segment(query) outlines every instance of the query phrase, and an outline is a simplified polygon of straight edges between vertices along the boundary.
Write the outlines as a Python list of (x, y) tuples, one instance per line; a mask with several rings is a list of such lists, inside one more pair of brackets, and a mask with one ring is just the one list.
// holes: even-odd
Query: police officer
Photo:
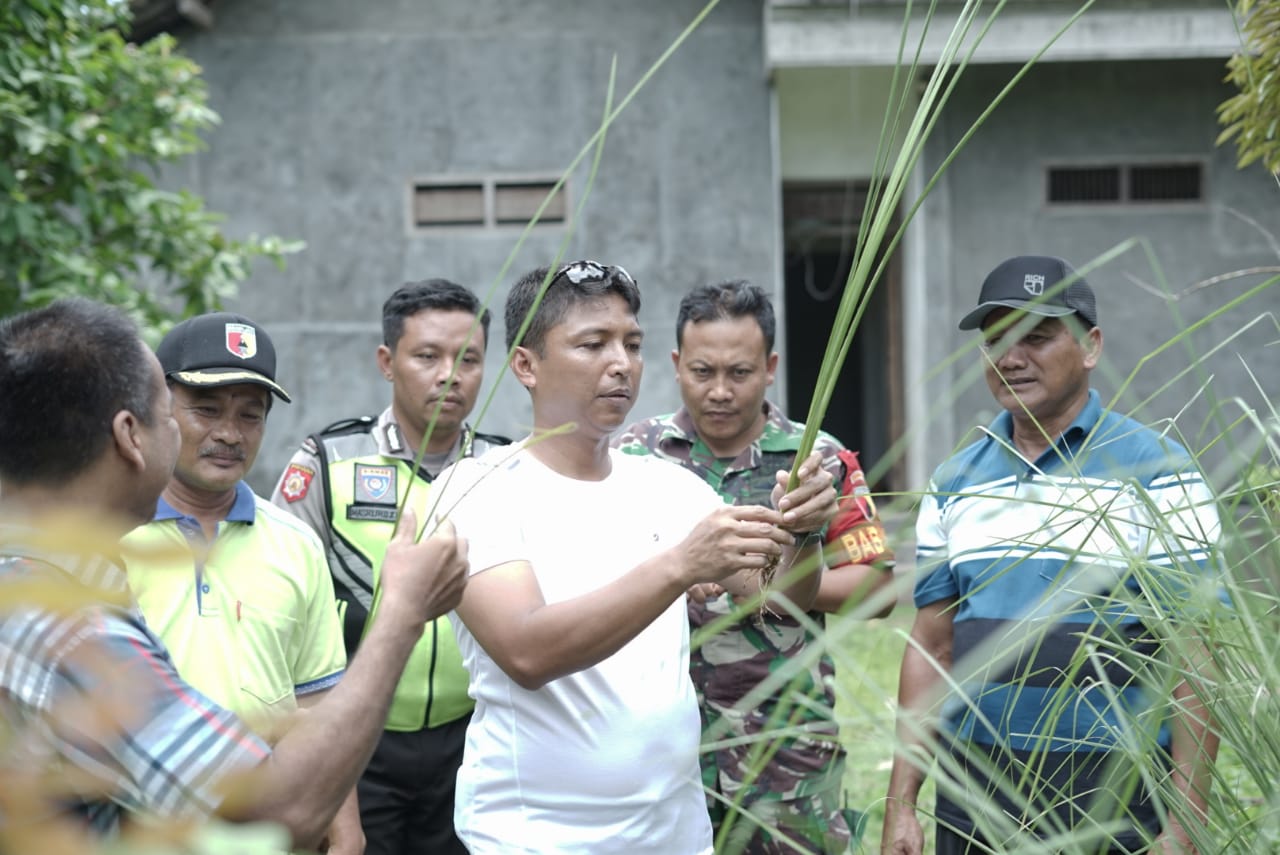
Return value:
[[(392, 533), (398, 503), (406, 496), (422, 521), (429, 510), (430, 481), (460, 456), (478, 454), (510, 440), (474, 432), (464, 423), (476, 400), (481, 383), (490, 315), (469, 290), (445, 279), (408, 283), (394, 292), (382, 307), (383, 343), (377, 350), (377, 366), (393, 388), (391, 405), (377, 416), (342, 420), (307, 438), (288, 464), (273, 492), (272, 501), (309, 523), (325, 543), (349, 655), (354, 654), (372, 609), (380, 562)], [(395, 855), (412, 852), (465, 853), (452, 825), (455, 780), (473, 703), (467, 694), (468, 680), (447, 615), (429, 623), (403, 674), (383, 735), (357, 790), (368, 855)]]

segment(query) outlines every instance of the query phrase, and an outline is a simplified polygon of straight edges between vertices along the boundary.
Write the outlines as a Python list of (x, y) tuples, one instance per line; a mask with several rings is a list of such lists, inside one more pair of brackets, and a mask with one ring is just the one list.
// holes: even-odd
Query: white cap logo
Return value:
[(257, 353), (256, 331), (252, 326), (236, 323), (226, 323), (225, 328), (225, 344), (227, 351), (233, 355), (246, 360), (254, 357)]
[(1044, 293), (1045, 278), (1043, 275), (1033, 274), (1025, 274), (1023, 286), (1025, 291), (1032, 296), (1040, 296)]

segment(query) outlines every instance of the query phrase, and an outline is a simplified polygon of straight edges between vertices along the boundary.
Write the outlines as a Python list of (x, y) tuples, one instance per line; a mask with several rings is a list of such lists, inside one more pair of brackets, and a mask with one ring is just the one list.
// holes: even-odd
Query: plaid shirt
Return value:
[(6, 734), (0, 757), (2, 773), (30, 779), (39, 805), (21, 819), (33, 821), (68, 812), (83, 819), (89, 828), (102, 834), (115, 830), (125, 810), (163, 818), (197, 819), (211, 814), (224, 799), (227, 775), (253, 768), (265, 759), (271, 750), (232, 714), (216, 706), (179, 677), (165, 647), (146, 626), (128, 588), (124, 571), (116, 559), (55, 552), (30, 528), (0, 524), (0, 709)]

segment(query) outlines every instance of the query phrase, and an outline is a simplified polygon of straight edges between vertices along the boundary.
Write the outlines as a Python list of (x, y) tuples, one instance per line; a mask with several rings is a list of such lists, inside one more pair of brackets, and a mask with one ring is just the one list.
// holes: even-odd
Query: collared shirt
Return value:
[(335, 686), (345, 669), (346, 658), (327, 561), (318, 538), (304, 523), (255, 495), (246, 483), (236, 484), (234, 501), (212, 542), (207, 541), (199, 521), (178, 511), (161, 497), (153, 521), (132, 531), (122, 542), (130, 583), (148, 623), (168, 646), (180, 672), (195, 686), (269, 735), (296, 706), (296, 698)]
[(75, 605), (65, 611), (8, 597), (0, 618), (0, 708), (11, 731), (4, 750), (3, 764), (20, 775), (35, 769), (51, 771), (61, 792), (51, 793), (51, 813), (61, 808), (82, 816), (92, 829), (103, 834), (116, 828), (123, 811), (137, 811), (163, 818), (199, 818), (213, 813), (227, 793), (222, 789), (231, 774), (248, 770), (265, 760), (271, 750), (242, 722), (188, 685), (178, 674), (164, 644), (148, 629), (130, 594), (124, 569), (114, 557), (58, 553), (25, 525), (0, 525), (0, 589), (12, 592), (28, 585), (47, 592), (54, 602), (73, 600)]
[[(1104, 410), (1093, 390), (1078, 417), (1034, 462), (1014, 448), (1012, 416), (1002, 412), (979, 439), (949, 459), (935, 473), (917, 519), (918, 579), (913, 596), (918, 607), (954, 598), (953, 673), (965, 688), (947, 707), (950, 734), (1001, 756), (999, 762), (1027, 762), (1045, 771), (1048, 792), (1082, 794), (1111, 786), (1100, 779), (1106, 769), (1078, 767), (1086, 756), (1100, 757), (1131, 739), (1125, 735), (1136, 719), (1151, 727), (1147, 711), (1155, 702), (1134, 674), (1134, 665), (1158, 654), (1158, 645), (1144, 624), (1143, 612), (1153, 607), (1177, 613), (1198, 586), (1216, 590), (1212, 553), (1221, 529), (1213, 496), (1190, 455), (1181, 446), (1131, 419)], [(940, 794), (938, 812), (950, 821), (967, 823), (962, 810)], [(1132, 815), (1150, 821), (1153, 810), (1136, 795)], [(1081, 652), (1095, 648), (1109, 653), (1081, 662)], [(1156, 736), (1160, 746), (1169, 746), (1169, 729), (1163, 725)], [(1053, 808), (1065, 813), (1073, 800), (1063, 796)]]
[[(790, 421), (776, 405), (766, 402), (764, 406), (765, 420), (761, 435), (733, 459), (718, 458), (699, 436), (691, 414), (683, 407), (674, 413), (637, 422), (616, 437), (613, 444), (629, 454), (652, 454), (669, 459), (692, 471), (715, 489), (729, 504), (769, 503), (769, 495), (774, 485), (774, 473), (777, 468), (789, 468), (799, 447), (805, 425)], [(814, 447), (824, 453), (824, 467), (839, 471), (841, 465), (835, 458), (835, 450), (843, 447), (831, 434), (820, 432)], [(787, 461), (785, 466), (766, 466)]]

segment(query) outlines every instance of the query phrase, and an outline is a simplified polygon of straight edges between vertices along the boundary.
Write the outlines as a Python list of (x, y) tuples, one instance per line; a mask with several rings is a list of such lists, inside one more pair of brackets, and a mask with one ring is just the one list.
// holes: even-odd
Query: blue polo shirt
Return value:
[[(1166, 724), (1147, 714), (1154, 703), (1134, 671), (1160, 648), (1143, 621), (1155, 611), (1177, 614), (1196, 590), (1216, 589), (1211, 556), (1220, 531), (1214, 498), (1190, 455), (1180, 445), (1129, 418), (1105, 411), (1093, 390), (1079, 416), (1039, 458), (1030, 462), (1014, 449), (1012, 416), (1002, 412), (980, 438), (937, 469), (917, 519), (919, 577), (913, 594), (917, 607), (955, 597), (952, 675), (960, 687), (943, 706), (944, 730), (971, 785), (987, 791), (991, 763), (1042, 801), (1031, 813), (1047, 810), (1067, 825), (1076, 825), (1086, 811), (1099, 820), (1096, 793), (1104, 792), (1115, 813), (1135, 825), (1159, 828), (1147, 795), (1109, 777), (1132, 769), (1113, 770), (1107, 761), (1121, 747), (1153, 742), (1167, 751), (1170, 736)], [(973, 828), (964, 808), (939, 791), (938, 815), (962, 828)], [(1016, 817), (1026, 813), (1027, 807), (1003, 795), (998, 801)], [(974, 747), (986, 758), (974, 760)]]

